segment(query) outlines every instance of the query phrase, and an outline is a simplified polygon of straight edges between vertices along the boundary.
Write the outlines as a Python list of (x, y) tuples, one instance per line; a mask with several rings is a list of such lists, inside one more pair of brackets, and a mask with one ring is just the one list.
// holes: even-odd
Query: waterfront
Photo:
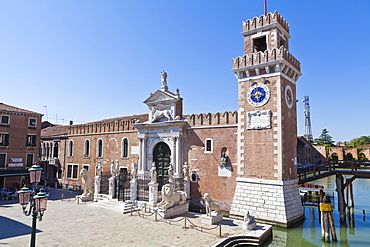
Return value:
[[(353, 183), (354, 201), (355, 205), (354, 210), (354, 227), (349, 226), (348, 217), (346, 224), (340, 225), (337, 207), (337, 196), (334, 192), (334, 207), (333, 211), (334, 215), (334, 219), (338, 241), (329, 243), (321, 240), (321, 226), (319, 223), (317, 206), (306, 206), (303, 208), (305, 216), (304, 222), (294, 228), (284, 229), (275, 227), (273, 231), (273, 240), (269, 247), (279, 247), (283, 246), (296, 247), (324, 246), (357, 247), (361, 247), (370, 246), (370, 192), (370, 179), (355, 179)], [(313, 184), (322, 185), (327, 189), (335, 191), (335, 176), (329, 177), (315, 181)], [(363, 210), (365, 210), (365, 215), (363, 214)]]

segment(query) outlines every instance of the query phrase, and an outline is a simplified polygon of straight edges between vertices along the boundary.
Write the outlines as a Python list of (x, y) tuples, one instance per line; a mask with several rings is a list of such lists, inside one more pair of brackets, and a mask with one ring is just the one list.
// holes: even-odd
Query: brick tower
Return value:
[(244, 56), (232, 60), (232, 69), (238, 80), (238, 110), (239, 114), (238, 129), (238, 173), (237, 184), (231, 210), (231, 214), (242, 216), (247, 210), (259, 220), (287, 226), (303, 217), (295, 165), (297, 136), (296, 131), (296, 82), (301, 74), (299, 61), (289, 53), (289, 26), (285, 19), (275, 12), (248, 20), (243, 22), (244, 50)]

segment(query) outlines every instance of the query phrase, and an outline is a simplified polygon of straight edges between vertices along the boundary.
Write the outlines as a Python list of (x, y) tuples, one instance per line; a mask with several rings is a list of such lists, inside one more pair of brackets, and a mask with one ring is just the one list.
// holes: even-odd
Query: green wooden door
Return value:
[(154, 161), (156, 165), (157, 177), (157, 181), (159, 185), (158, 189), (161, 190), (163, 185), (167, 183), (169, 178), (168, 173), (168, 171), (171, 159), (171, 154), (170, 149), (166, 143), (162, 142), (159, 142), (155, 147), (153, 153), (153, 161)]

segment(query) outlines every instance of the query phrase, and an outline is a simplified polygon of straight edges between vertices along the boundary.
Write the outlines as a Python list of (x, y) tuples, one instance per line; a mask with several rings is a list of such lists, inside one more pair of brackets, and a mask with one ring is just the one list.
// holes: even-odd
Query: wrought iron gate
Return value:
[(118, 178), (116, 192), (117, 190), (117, 195), (118, 201), (123, 201), (130, 200), (130, 175), (127, 171), (127, 169), (121, 169)]
[(149, 201), (149, 186), (150, 178), (147, 176), (142, 176), (144, 177), (139, 177), (137, 181), (137, 200), (142, 201)]

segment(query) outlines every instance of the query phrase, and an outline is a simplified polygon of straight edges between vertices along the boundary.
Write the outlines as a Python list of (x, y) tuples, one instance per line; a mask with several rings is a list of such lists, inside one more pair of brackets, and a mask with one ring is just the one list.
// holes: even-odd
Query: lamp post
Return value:
[(42, 189), (35, 195), (37, 189), (37, 185), (40, 181), (42, 168), (38, 165), (34, 164), (29, 170), (30, 176), (30, 181), (33, 187), (33, 194), (31, 198), (31, 191), (28, 187), (23, 187), (19, 192), (19, 202), (22, 207), (23, 213), (27, 216), (32, 215), (32, 229), (30, 246), (35, 247), (36, 235), (36, 221), (38, 218), (40, 222), (46, 209), (47, 205), (47, 200), (49, 195), (45, 193)]

